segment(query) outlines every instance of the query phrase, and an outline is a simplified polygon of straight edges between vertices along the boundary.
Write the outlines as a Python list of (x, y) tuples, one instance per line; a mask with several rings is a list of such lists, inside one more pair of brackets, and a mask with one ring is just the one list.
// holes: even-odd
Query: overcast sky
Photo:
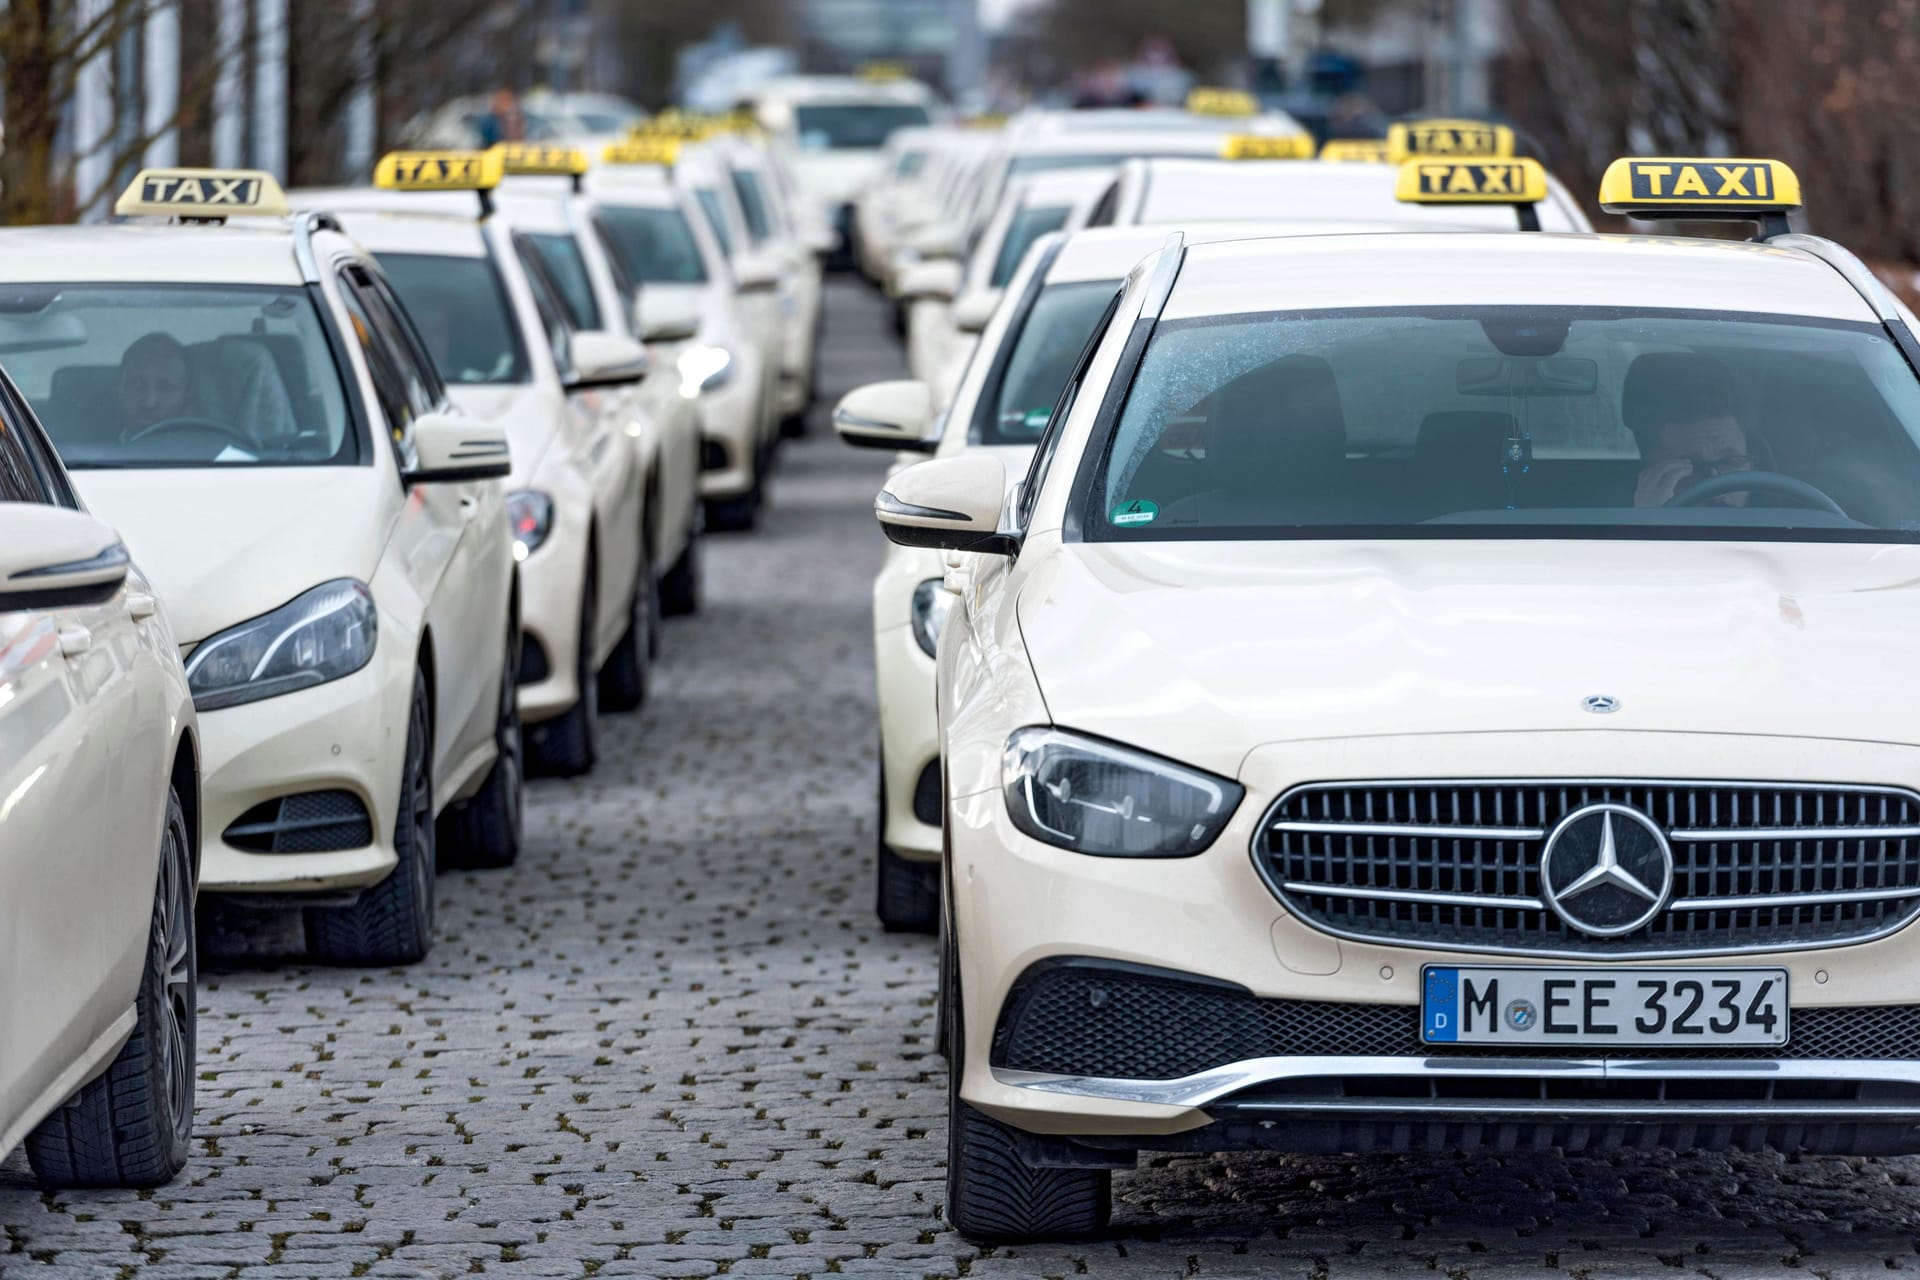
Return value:
[(1034, 0), (979, 0), (982, 19), (988, 27), (998, 26), (1012, 13), (1031, 4)]

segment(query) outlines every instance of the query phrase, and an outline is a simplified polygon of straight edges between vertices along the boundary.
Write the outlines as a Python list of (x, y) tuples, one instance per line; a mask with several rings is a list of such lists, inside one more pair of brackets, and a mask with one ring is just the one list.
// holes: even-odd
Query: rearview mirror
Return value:
[(905, 268), (900, 275), (895, 292), (896, 299), (905, 302), (928, 300), (937, 301), (951, 301), (960, 289), (963, 278), (963, 267), (951, 258), (919, 262)]
[(630, 385), (644, 378), (650, 370), (652, 360), (643, 345), (625, 336), (605, 331), (589, 331), (573, 334), (571, 345), (573, 375), (568, 382), (568, 390)]
[(899, 380), (864, 385), (846, 394), (835, 407), (831, 419), (836, 430), (845, 442), (856, 446), (915, 452), (930, 452), (939, 442), (925, 438), (933, 417), (932, 391), (923, 381)]
[(997, 531), (1005, 495), (1006, 473), (1000, 458), (978, 454), (962, 454), (918, 463), (893, 475), (875, 501), (875, 513), (887, 537), (900, 545), (1008, 555), (1018, 546), (1014, 536)]
[(59, 608), (107, 601), (124, 584), (129, 570), (129, 557), (115, 530), (86, 513), (40, 503), (0, 502), (0, 611)]
[(970, 290), (959, 298), (952, 313), (953, 323), (960, 332), (976, 335), (984, 331), (1001, 301), (1003, 290), (995, 288)]
[(643, 288), (637, 307), (639, 333), (644, 341), (665, 343), (691, 339), (697, 335), (704, 317), (701, 300), (697, 293), (685, 291), (662, 292)]
[(734, 264), (734, 275), (740, 292), (765, 292), (777, 289), (783, 276), (783, 265), (771, 255), (760, 253), (743, 254)]
[(426, 483), (449, 483), (506, 477), (510, 471), (508, 437), (504, 427), (457, 411), (426, 414), (415, 419), (411, 430), (418, 464), (402, 474), (407, 484)]

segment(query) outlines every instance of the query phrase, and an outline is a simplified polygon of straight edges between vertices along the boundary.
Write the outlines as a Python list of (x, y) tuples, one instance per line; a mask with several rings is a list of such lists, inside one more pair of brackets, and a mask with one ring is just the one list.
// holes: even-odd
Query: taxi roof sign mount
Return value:
[(1792, 169), (1778, 160), (1747, 158), (1666, 157), (1623, 157), (1612, 162), (1603, 177), (1598, 200), (1604, 211), (1644, 220), (1690, 220), (1747, 221), (1759, 224), (1761, 239), (1791, 233), (1788, 213), (1801, 207), (1800, 183)]

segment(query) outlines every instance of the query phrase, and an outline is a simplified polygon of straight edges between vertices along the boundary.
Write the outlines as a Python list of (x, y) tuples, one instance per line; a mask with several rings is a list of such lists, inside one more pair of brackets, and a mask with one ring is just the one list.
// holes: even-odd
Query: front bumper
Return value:
[(938, 793), (925, 797), (930, 769), (933, 786), (938, 787), (938, 741), (933, 660), (919, 647), (911, 625), (895, 625), (875, 634), (875, 664), (880, 718), (885, 807), (880, 817), (883, 843), (906, 860), (936, 861), (941, 855), (941, 832), (938, 820)]
[[(1215, 847), (1192, 859), (1140, 860), (1083, 857), (1028, 839), (1011, 826), (997, 790), (954, 798), (949, 804), (965, 1040), (961, 1097), (1016, 1129), (1072, 1144), (1068, 1157), (1038, 1141), (1036, 1158), (1075, 1160), (1090, 1151), (1199, 1150), (1261, 1145), (1306, 1150), (1658, 1144), (1874, 1152), (1920, 1149), (1920, 934), (1910, 928), (1852, 945), (1651, 962), (1658, 965), (1780, 966), (1788, 971), (1793, 1037), (1783, 1048), (1699, 1053), (1423, 1046), (1417, 1032), (1421, 965), (1570, 963), (1517, 954), (1503, 959), (1332, 937), (1293, 918), (1259, 877), (1249, 853), (1255, 826), (1275, 796), (1298, 782), (1346, 776), (1429, 778), (1438, 759), (1451, 777), (1512, 777), (1516, 759), (1556, 776), (1697, 776), (1704, 747), (1723, 776), (1898, 785), (1920, 773), (1920, 751), (1799, 740), (1698, 742), (1697, 735), (1608, 733), (1577, 744), (1609, 758), (1559, 768), (1576, 735), (1469, 735), (1261, 748), (1240, 773), (1250, 792)], [(1095, 1052), (1038, 1051), (1017, 1025), (1022, 986), (1049, 966), (1093, 964), (1136, 976), (1150, 970), (1228, 997), (1198, 1014), (1163, 1009), (1129, 1022), (1123, 981), (1111, 980), (1065, 1002), (1068, 1044), (1095, 1045)]]
[(702, 413), (704, 444), (719, 446), (725, 465), (711, 469), (703, 464), (699, 480), (699, 496), (704, 499), (728, 499), (749, 493), (756, 483), (759, 454), (765, 434), (763, 420), (764, 409), (763, 368), (757, 361), (742, 369), (725, 384), (701, 395), (699, 402)]
[[(354, 674), (313, 688), (252, 703), (199, 713), (202, 748), (202, 890), (210, 893), (317, 894), (366, 888), (383, 880), (399, 862), (393, 840), (412, 688), (412, 649), (382, 615), (382, 637), (371, 663)], [(230, 843), (225, 834), (262, 806), (283, 797), (327, 792), (346, 793), (365, 807), (371, 840), (356, 847), (312, 852), (262, 853)]]
[(578, 702), (581, 692), (577, 675), (581, 604), (586, 572), (587, 524), (584, 512), (560, 507), (547, 539), (519, 564), (523, 642), (523, 660), (516, 697), (523, 723), (534, 724), (562, 715)]

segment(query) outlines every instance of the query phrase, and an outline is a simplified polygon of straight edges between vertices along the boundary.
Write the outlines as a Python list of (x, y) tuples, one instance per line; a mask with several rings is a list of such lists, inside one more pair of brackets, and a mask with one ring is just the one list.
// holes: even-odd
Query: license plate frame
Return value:
[(1778, 1048), (1788, 1043), (1791, 1032), (1788, 971), (1780, 967), (1626, 967), (1622, 966), (1422, 965), (1419, 1005), (1422, 1043), (1429, 1045), (1631, 1050), (1637, 1048)]

